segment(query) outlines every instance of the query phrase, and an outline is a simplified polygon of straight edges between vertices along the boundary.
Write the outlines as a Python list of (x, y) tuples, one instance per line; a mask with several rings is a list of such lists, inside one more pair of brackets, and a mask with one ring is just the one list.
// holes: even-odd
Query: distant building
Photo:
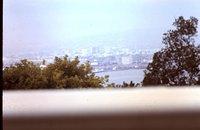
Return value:
[(94, 66), (98, 66), (98, 62), (91, 62), (91, 65)]
[(124, 65), (128, 65), (133, 63), (133, 59), (131, 55), (127, 55), (129, 56), (122, 56), (121, 61), (122, 64)]

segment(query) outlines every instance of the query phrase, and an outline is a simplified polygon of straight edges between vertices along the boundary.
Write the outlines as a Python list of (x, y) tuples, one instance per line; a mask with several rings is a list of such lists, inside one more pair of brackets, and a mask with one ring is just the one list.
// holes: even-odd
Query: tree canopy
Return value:
[(108, 76), (102, 77), (94, 76), (96, 75), (92, 72), (92, 68), (89, 62), (83, 63), (85, 64), (80, 64), (78, 57), (77, 57), (72, 60), (70, 59), (66, 56), (65, 56), (61, 58), (55, 56), (54, 62), (48, 65), (44, 68), (42, 68), (38, 65), (37, 65), (32, 62), (25, 59), (20, 62), (5, 68), (3, 71), (3, 89), (35, 89), (54, 88), (101, 88), (108, 80)]
[(144, 86), (153, 85), (162, 85), (175, 86), (180, 85), (178, 86), (187, 85), (200, 85), (200, 45), (196, 46), (195, 45), (195, 38), (197, 35), (198, 20), (194, 17), (190, 17), (190, 19), (184, 19), (184, 17), (180, 16), (177, 20), (176, 18), (173, 24), (175, 28), (172, 30), (170, 30), (166, 33), (164, 33), (163, 40), (165, 47), (161, 49), (161, 51), (155, 53), (153, 57), (153, 61), (148, 65), (146, 70), (145, 71), (145, 76), (142, 82)]

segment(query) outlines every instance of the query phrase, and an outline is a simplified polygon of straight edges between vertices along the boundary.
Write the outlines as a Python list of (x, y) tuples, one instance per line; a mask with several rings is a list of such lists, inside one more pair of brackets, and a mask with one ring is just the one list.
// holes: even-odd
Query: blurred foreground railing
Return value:
[(125, 130), (130, 130), (135, 129), (140, 130), (147, 129), (158, 130), (162, 129), (166, 130), (193, 129), (200, 129), (200, 87), (169, 88), (162, 87), (154, 88), (143, 88), (121, 89), (105, 89), (83, 90), (47, 90), (7, 91), (3, 91), (3, 130), (72, 130), (78, 130), (82, 129), (91, 130), (110, 130), (114, 129)]

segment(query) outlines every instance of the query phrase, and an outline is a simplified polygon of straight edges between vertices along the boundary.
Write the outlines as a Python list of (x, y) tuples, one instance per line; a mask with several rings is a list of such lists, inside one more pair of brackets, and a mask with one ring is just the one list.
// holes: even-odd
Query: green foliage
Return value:
[(124, 80), (123, 84), (117, 84), (113, 83), (107, 84), (106, 88), (130, 88), (139, 87), (142, 86), (138, 83), (136, 84), (132, 82), (134, 81), (130, 81), (130, 83), (126, 83)]
[(157, 52), (154, 54), (152, 63), (150, 63), (145, 71), (145, 76), (143, 81), (143, 85), (145, 86), (152, 85), (167, 85), (171, 86), (184, 85), (200, 85), (200, 46), (195, 47), (194, 43), (195, 43), (194, 37), (195, 37), (197, 33), (197, 29), (198, 21), (196, 18), (192, 17), (186, 21), (182, 16), (175, 20), (176, 21), (172, 24), (176, 27), (175, 28), (174, 30), (170, 30), (166, 33), (165, 33), (163, 38), (163, 42), (165, 46), (161, 51)]
[(39, 88), (44, 85), (43, 78), (41, 74), (42, 72), (39, 66), (33, 64), (33, 62), (28, 61), (25, 59), (26, 60), (21, 60), (21, 62), (19, 63), (14, 64), (16, 65), (11, 65), (10, 67), (6, 67), (3, 72), (3, 85), (4, 83), (3, 89), (35, 89)]
[(108, 83), (108, 76), (102, 77), (94, 76), (96, 75), (92, 72), (92, 68), (89, 62), (83, 63), (85, 64), (81, 64), (77, 56), (75, 59), (71, 60), (66, 56), (62, 58), (55, 57), (54, 63), (49, 64), (46, 68), (41, 69), (38, 65), (32, 64), (34, 63), (26, 60), (22, 60), (21, 62), (11, 66), (4, 69), (3, 74), (4, 85), (4, 89), (34, 89), (53, 88), (101, 88), (107, 81)]

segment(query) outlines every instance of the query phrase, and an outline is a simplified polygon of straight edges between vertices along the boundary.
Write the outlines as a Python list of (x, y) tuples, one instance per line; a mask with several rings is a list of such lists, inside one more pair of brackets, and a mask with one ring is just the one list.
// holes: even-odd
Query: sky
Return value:
[(199, 9), (200, 1), (198, 0), (4, 0), (3, 5), (3, 55), (12, 54), (17, 54), (20, 52), (33, 51), (40, 51), (46, 49), (50, 49), (58, 47), (69, 48), (95, 46), (107, 46), (122, 45), (128, 47), (134, 47), (135, 49), (142, 48), (158, 48), (162, 47), (162, 34), (171, 28), (174, 19), (180, 16), (184, 16), (186, 18), (193, 16), (200, 20), (200, 7)]

